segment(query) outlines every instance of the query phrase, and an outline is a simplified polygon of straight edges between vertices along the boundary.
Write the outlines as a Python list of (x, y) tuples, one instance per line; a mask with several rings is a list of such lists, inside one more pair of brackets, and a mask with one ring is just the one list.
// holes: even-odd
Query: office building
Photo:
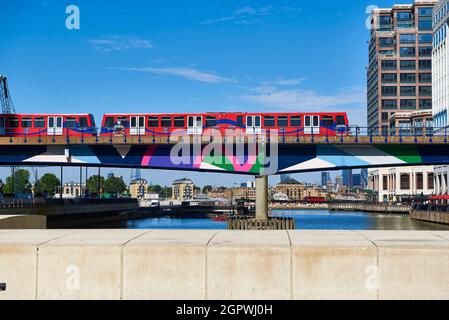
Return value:
[(432, 63), (433, 73), (433, 79), (432, 83), (433, 87), (433, 100), (432, 104), (433, 108), (434, 125), (437, 131), (449, 126), (449, 119), (448, 115), (449, 111), (449, 43), (448, 39), (449, 27), (449, 0), (440, 0), (435, 6), (433, 14), (433, 30), (434, 34), (433, 45)]
[(436, 1), (423, 1), (417, 0), (410, 4), (395, 5), (391, 8), (373, 10), (371, 16), (371, 37), (369, 45), (369, 62), (367, 78), (368, 126), (374, 134), (389, 134), (390, 120), (394, 114), (423, 110), (432, 110), (432, 11)]
[(329, 172), (322, 172), (321, 177), (321, 186), (326, 187), (327, 187), (329, 181), (331, 181), (331, 177)]
[(342, 174), (343, 182), (342, 180), (343, 186), (350, 188), (354, 185), (352, 183), (353, 177), (353, 173), (352, 169), (342, 170)]

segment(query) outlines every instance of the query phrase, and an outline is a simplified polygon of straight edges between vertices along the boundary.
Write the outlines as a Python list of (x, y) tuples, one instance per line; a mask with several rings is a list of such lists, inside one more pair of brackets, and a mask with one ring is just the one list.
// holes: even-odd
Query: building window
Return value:
[(403, 83), (416, 83), (416, 74), (414, 73), (404, 73), (400, 75), (400, 82)]
[(424, 188), (424, 180), (423, 173), (417, 173), (416, 176), (416, 188), (419, 190), (423, 190)]
[(415, 44), (416, 42), (416, 35), (414, 34), (401, 34), (400, 37), (400, 43), (403, 44)]
[(397, 109), (397, 100), (382, 100), (382, 109)]
[(432, 47), (419, 47), (419, 56), (431, 56), (432, 54)]
[(383, 37), (379, 38), (379, 46), (382, 47), (390, 47), (394, 45), (394, 39), (392, 37), (384, 38), (386, 37)]
[(416, 68), (416, 61), (414, 60), (401, 60), (400, 63), (400, 69), (403, 70), (415, 70)]
[(416, 87), (414, 86), (401, 86), (400, 89), (400, 95), (403, 96), (415, 96), (416, 94)]
[(419, 102), (419, 108), (422, 109), (427, 110), (432, 109), (432, 100), (430, 99), (421, 99)]
[(434, 173), (428, 173), (427, 177), (427, 181), (428, 189), (434, 189)]
[(416, 108), (416, 100), (406, 99), (404, 99), (400, 101), (400, 109), (403, 110), (415, 110)]
[(384, 26), (389, 26), (393, 23), (392, 22), (391, 16), (387, 16), (383, 15), (385, 16), (380, 16), (379, 19), (379, 23), (381, 27), (383, 26), (386, 27)]
[(428, 7), (424, 8), (418, 8), (418, 16), (421, 17), (432, 17), (433, 9), (434, 8)]
[(395, 60), (383, 60), (381, 63), (382, 70), (397, 70), (397, 61)]
[(410, 21), (412, 16), (411, 13), (412, 12), (397, 12), (397, 21)]
[(419, 34), (418, 36), (418, 40), (420, 44), (423, 43), (432, 43), (432, 34)]
[(419, 60), (419, 69), (422, 70), (430, 70), (432, 67), (432, 61), (430, 60)]
[(431, 83), (432, 81), (432, 74), (430, 73), (423, 73), (419, 74), (419, 81), (422, 83)]
[(421, 30), (432, 30), (432, 21), (427, 19), (426, 20), (420, 19), (418, 23), (418, 29)]
[(388, 177), (387, 175), (383, 175), (383, 191), (388, 191)]
[(389, 113), (387, 112), (382, 112), (381, 116), (382, 122), (388, 122), (389, 118)]
[(384, 73), (386, 74), (382, 74), (382, 83), (397, 83), (397, 74), (391, 73)]
[(400, 50), (400, 55), (403, 57), (409, 57), (416, 56), (416, 48), (414, 47), (401, 47)]
[(401, 174), (400, 177), (400, 185), (402, 190), (410, 190), (410, 174)]
[(383, 86), (382, 89), (382, 95), (385, 96), (396, 96), (397, 94), (397, 87), (395, 86)]
[(425, 96), (432, 96), (432, 87), (430, 86), (421, 86), (420, 85), (419, 90), (420, 95)]

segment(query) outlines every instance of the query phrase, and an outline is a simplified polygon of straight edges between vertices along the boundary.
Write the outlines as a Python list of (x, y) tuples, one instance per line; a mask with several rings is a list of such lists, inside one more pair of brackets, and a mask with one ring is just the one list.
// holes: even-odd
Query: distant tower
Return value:
[(131, 172), (131, 181), (141, 180), (142, 178), (141, 173), (141, 169), (139, 168), (133, 168)]

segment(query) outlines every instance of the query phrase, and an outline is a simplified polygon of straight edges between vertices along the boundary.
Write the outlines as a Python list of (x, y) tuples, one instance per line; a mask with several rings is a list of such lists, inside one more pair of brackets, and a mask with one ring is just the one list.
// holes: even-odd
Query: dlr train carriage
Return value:
[(206, 130), (212, 128), (217, 129), (223, 134), (229, 129), (242, 129), (246, 134), (251, 135), (260, 134), (276, 130), (281, 134), (286, 135), (323, 135), (334, 136), (340, 133), (344, 133), (349, 125), (347, 114), (343, 112), (339, 113), (215, 113), (193, 114), (106, 114), (103, 119), (101, 133), (102, 136), (111, 135), (168, 135), (176, 130), (185, 130), (186, 134), (193, 135), (200, 135)]
[(70, 136), (74, 137), (79, 136), (96, 136), (96, 127), (93, 115), (89, 114), (4, 114), (0, 116), (0, 136), (14, 137), (33, 136)]
[(144, 136), (169, 135), (176, 130), (180, 130), (189, 135), (201, 135), (208, 129), (214, 128), (224, 134), (229, 129), (239, 129), (250, 135), (254, 135), (276, 131), (285, 136), (310, 135), (323, 135), (332, 136), (345, 133), (349, 125), (346, 113), (206, 113), (202, 114), (106, 114), (103, 118), (101, 129), (96, 128), (94, 117), (90, 114), (22, 114), (0, 115), (0, 136), (14, 137), (29, 136), (66, 136), (70, 137), (89, 136)]

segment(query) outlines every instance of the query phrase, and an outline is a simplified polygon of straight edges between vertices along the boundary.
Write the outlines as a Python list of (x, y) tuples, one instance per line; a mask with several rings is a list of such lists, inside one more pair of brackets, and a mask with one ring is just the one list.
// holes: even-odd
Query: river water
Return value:
[[(407, 216), (395, 215), (388, 215), (368, 214), (357, 212), (330, 212), (326, 210), (282, 211), (278, 210), (272, 212), (272, 216), (285, 217), (293, 217), (296, 221), (297, 229), (308, 230), (449, 230), (449, 226), (417, 221), (412, 219)], [(148, 229), (226, 229), (226, 222), (218, 222), (211, 219), (191, 219), (165, 218), (153, 218), (129, 221), (101, 227), (108, 228)]]

